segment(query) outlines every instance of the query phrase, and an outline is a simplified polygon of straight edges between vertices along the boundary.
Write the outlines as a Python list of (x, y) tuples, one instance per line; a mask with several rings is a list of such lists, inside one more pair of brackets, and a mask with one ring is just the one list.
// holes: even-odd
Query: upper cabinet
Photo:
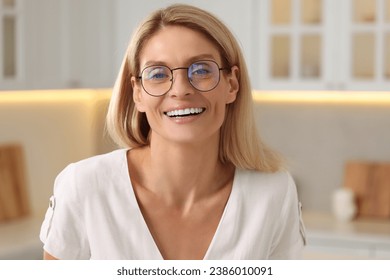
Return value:
[[(187, 3), (199, 6), (217, 14), (232, 30), (242, 45), (254, 88), (261, 90), (390, 90), (390, 0), (267, 0), (227, 1), (222, 10), (218, 1), (198, 0), (188, 0)], [(155, 9), (167, 6), (173, 0), (147, 1), (134, 3), (126, 0), (33, 0), (0, 0), (0, 90), (60, 88), (112, 87), (130, 36), (141, 19)], [(241, 17), (236, 17), (239, 9)]]
[(390, 90), (390, 0), (267, 0), (261, 1), (260, 10), (260, 29), (259, 60), (260, 89), (296, 90)]
[(14, 84), (18, 83), (21, 77), (20, 52), (20, 24), (21, 18), (20, 14), (21, 12), (17, 0), (0, 0), (0, 84)]
[(0, 90), (16, 90), (33, 89), (107, 87), (111, 87), (114, 81), (117, 70), (114, 66), (113, 57), (116, 50), (113, 42), (115, 38), (114, 21), (114, 1), (108, 0), (58, 0), (54, 1), (48, 0), (0, 0)]

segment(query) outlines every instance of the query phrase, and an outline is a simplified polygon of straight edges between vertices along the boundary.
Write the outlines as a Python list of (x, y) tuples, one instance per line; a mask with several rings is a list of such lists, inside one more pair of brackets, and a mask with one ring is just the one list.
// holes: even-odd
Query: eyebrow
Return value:
[[(190, 64), (196, 61), (203, 60), (216, 60), (216, 58), (211, 54), (200, 54), (202, 55), (198, 55), (191, 57), (187, 59), (185, 64), (191, 65)], [(156, 65), (162, 65), (167, 66), (167, 63), (163, 61), (157, 60), (152, 60), (148, 61), (142, 66), (145, 67)]]

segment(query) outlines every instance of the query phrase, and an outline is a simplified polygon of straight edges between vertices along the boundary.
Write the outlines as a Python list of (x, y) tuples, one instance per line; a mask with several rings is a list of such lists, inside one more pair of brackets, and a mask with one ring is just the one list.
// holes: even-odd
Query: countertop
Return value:
[(43, 218), (41, 217), (35, 217), (31, 216), (7, 222), (0, 223), (0, 260), (2, 259), (21, 260), (42, 259), (43, 253), (43, 245), (39, 239), (39, 233)]
[(322, 213), (304, 212), (303, 219), (305, 224), (307, 236), (307, 245), (305, 258), (316, 259), (390, 259), (390, 220), (385, 219), (363, 218), (357, 218), (349, 222), (341, 222), (334, 218), (332, 214)]

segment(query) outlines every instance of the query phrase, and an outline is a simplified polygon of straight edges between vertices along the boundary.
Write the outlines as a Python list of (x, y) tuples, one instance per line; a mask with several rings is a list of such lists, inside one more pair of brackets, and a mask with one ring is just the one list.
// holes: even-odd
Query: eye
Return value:
[(212, 67), (209, 63), (205, 62), (198, 62), (193, 64), (192, 64), (189, 69), (189, 73), (191, 77), (207, 77), (213, 72), (213, 68)]
[(143, 73), (142, 78), (145, 80), (159, 82), (169, 80), (171, 75), (170, 76), (170, 72), (168, 68), (163, 66), (153, 66), (145, 69)]

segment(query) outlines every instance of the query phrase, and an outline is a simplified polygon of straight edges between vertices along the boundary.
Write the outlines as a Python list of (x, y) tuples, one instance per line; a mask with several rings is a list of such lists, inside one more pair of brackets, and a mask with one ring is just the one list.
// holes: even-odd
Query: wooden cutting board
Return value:
[(357, 161), (352, 161), (346, 163), (344, 178), (344, 186), (353, 190), (356, 196), (356, 200), (358, 211), (358, 216), (365, 217), (390, 218), (390, 163), (369, 162)]
[(4, 145), (0, 146), (0, 221), (6, 221), (25, 216), (29, 214), (30, 212), (29, 202), (27, 190), (25, 174), (25, 164), (22, 146), (15, 144), (11, 145)]

